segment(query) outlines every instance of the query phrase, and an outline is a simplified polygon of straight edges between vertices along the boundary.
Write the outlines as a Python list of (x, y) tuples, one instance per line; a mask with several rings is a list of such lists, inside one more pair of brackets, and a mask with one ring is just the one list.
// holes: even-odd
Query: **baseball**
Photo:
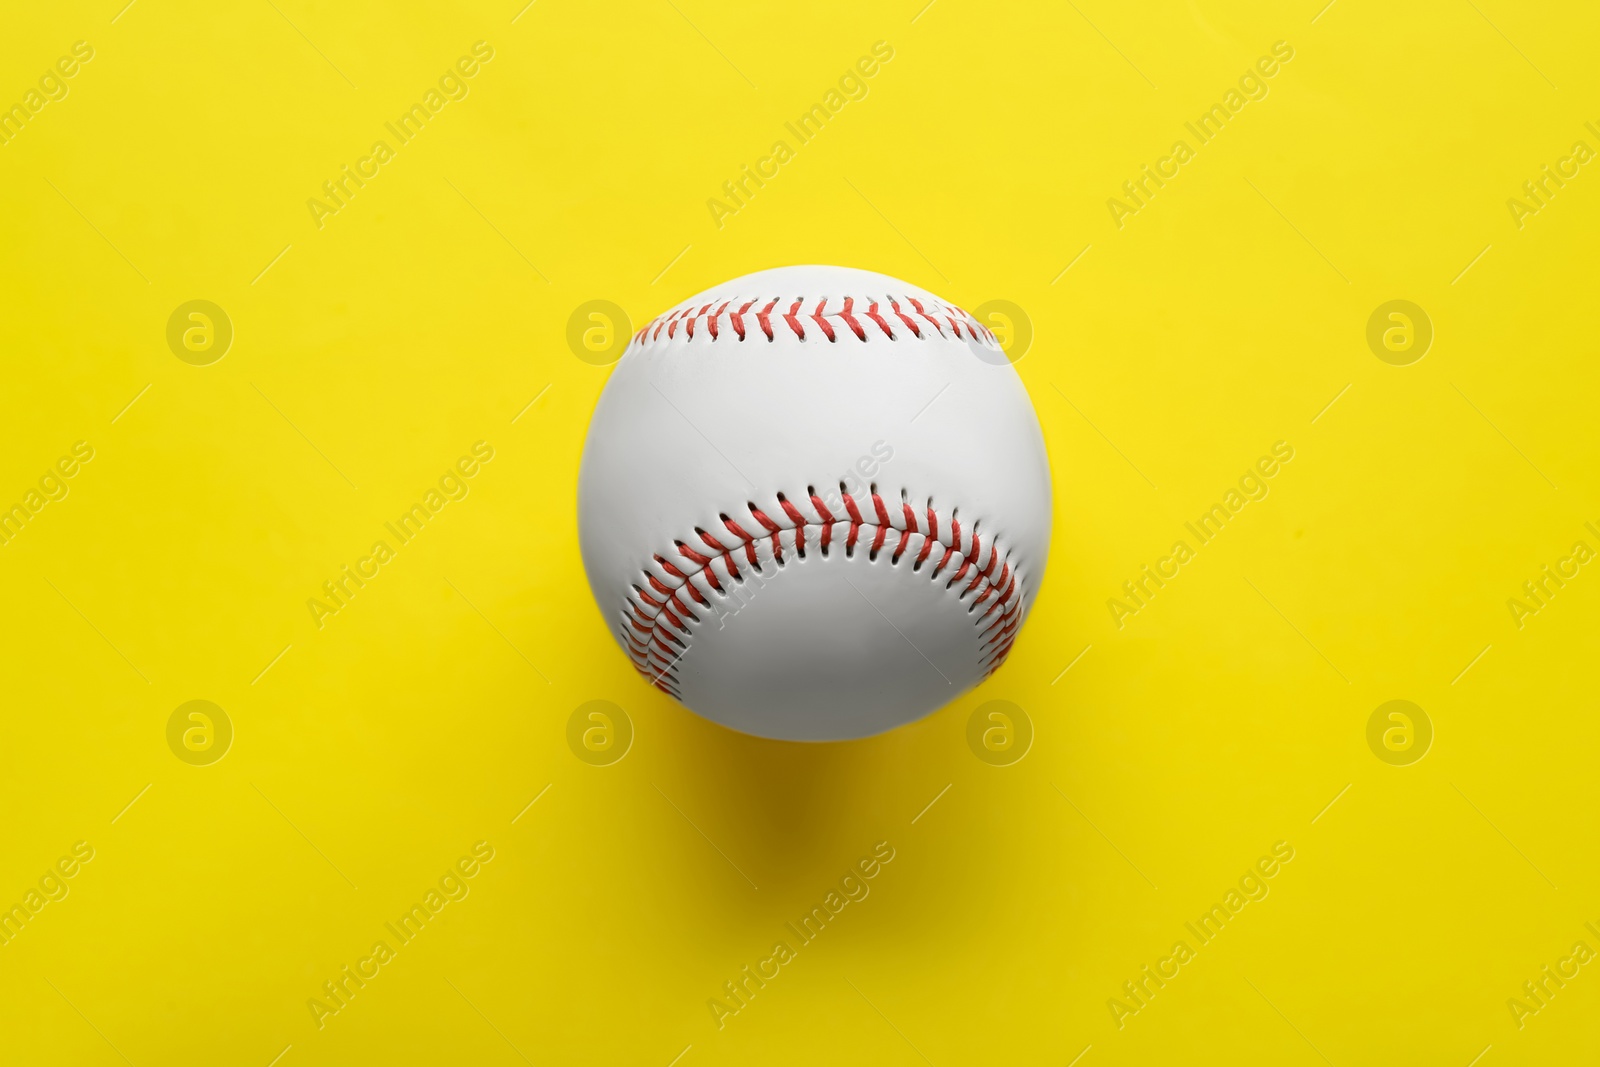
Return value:
[(1042, 579), (1050, 535), (1051, 483), (1044, 442), (1028, 393), (991, 332), (965, 311), (908, 283), (864, 270), (799, 265), (754, 273), (711, 288), (654, 319), (636, 333), (603, 390), (588, 430), (579, 481), (580, 542), (587, 576), (603, 616), (641, 677), (703, 717), (748, 734), (786, 740), (840, 740), (869, 736), (920, 718), (953, 700), (1000, 668), (1015, 642)]

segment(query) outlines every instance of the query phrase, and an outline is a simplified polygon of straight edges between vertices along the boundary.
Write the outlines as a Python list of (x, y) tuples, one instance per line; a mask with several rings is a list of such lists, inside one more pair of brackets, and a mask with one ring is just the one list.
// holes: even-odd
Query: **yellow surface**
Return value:
[[(18, 102), (80, 40), (93, 51), (0, 149), (0, 503), (39, 504), (0, 552), (5, 641), (0, 898), (40, 906), (0, 950), (0, 1061), (22, 1064), (682, 1063), (1024, 1063), (1545, 1064), (1578, 1061), (1600, 1036), (1600, 973), (1578, 961), (1600, 947), (1593, 762), (1599, 576), (1572, 553), (1600, 551), (1593, 269), (1600, 172), (1571, 153), (1600, 149), (1596, 13), (1581, 3), (1108, 4), (740, 5), (695, 1), (421, 4), (99, 2), (13, 6), (0, 39), (0, 100)], [(982, 688), (918, 724), (861, 743), (803, 746), (748, 739), (699, 720), (638, 681), (591, 600), (579, 565), (573, 504), (581, 435), (607, 371), (568, 350), (568, 316), (592, 299), (620, 304), (636, 324), (709, 283), (795, 261), (848, 264), (896, 274), (970, 308), (1001, 299), (1023, 308), (1035, 336), (1018, 366), (1038, 408), (1057, 478), (1053, 552), (1036, 608), (1008, 665)], [(1366, 342), (1369, 316), (1392, 299), (1421, 307), (1435, 335), (1423, 359), (1379, 358)], [(1022, 708), (1033, 742), (1019, 762), (968, 744), (971, 713), (993, 699)], [(595, 699), (621, 707), (633, 739), (620, 762), (567, 742), (570, 716)], [(785, 131), (882, 40), (893, 52), (809, 144)], [(1186, 130), (1281, 41), (1293, 52), (1223, 126), (1208, 144)], [(385, 130), (481, 40), (482, 61), (408, 144)], [(1208, 544), (1186, 530), (1281, 441), (1293, 459), (1277, 465)], [(864, 859), (875, 875), (810, 945), (788, 930)], [(793, 155), (737, 212), (706, 205), (783, 138)], [(793, 955), (735, 1014), (725, 988), (783, 940)], [(192, 299), (223, 309), (234, 338), (215, 363), (202, 320), (168, 319)], [(1241, 883), (1254, 895), (1208, 944), (1187, 928)], [(1536, 212), (1507, 205), (1548, 164), (1577, 174)], [(1177, 574), (1135, 613), (1107, 606), (1149, 564)], [(377, 573), (335, 612), (307, 608), (346, 564)], [(408, 545), (385, 529), (444, 479), (439, 511)], [(337, 211), (307, 207), (348, 163), (373, 175)], [(387, 929), (434, 889), (439, 912), (408, 945)], [(1178, 172), (1140, 206), (1121, 191), (1148, 164)], [(349, 965), (374, 975), (337, 1010), (323, 988)], [(1577, 574), (1536, 605), (1523, 590), (1548, 564)], [(1177, 975), (1142, 1003), (1123, 990), (1148, 965)], [(1391, 699), (1422, 709), (1407, 720), (1368, 720)]]

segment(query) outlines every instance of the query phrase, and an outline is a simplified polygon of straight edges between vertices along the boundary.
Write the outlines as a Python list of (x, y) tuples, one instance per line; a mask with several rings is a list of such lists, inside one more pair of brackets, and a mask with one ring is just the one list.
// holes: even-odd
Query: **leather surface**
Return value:
[(986, 328), (926, 291), (884, 275), (839, 267), (801, 266), (759, 272), (725, 283), (685, 301), (641, 330), (616, 366), (589, 425), (579, 482), (580, 539), (586, 571), (603, 616), (644, 677), (701, 714), (737, 730), (773, 738), (823, 740), (867, 736), (920, 717), (964, 693), (1002, 660), (1031, 604), (1047, 558), (1051, 510), (1050, 474), (1037, 419), (1022, 383)]

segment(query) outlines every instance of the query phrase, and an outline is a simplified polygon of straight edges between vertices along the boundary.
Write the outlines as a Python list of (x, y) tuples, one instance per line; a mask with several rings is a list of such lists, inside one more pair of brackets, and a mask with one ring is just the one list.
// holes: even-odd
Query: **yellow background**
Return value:
[[(1600, 923), (1594, 787), (1597, 576), (1591, 563), (1519, 630), (1505, 603), (1598, 524), (1593, 260), (1600, 186), (1593, 162), (1519, 230), (1505, 202), (1599, 123), (1595, 12), (1575, 3), (1044, 4), (732, 5), (707, 0), (430, 4), (94, 2), (12, 6), (0, 42), (0, 103), (20, 99), (77, 39), (96, 54), (0, 153), (0, 503), (17, 502), (76, 440), (96, 455), (0, 554), (4, 639), (0, 899), (16, 901), (79, 839), (97, 854), (0, 954), (0, 1061), (95, 1064), (609, 1063), (1050, 1063), (1537, 1064), (1575, 1061), (1600, 1038), (1600, 974), (1591, 963), (1520, 1029), (1505, 1003)], [(642, 321), (706, 286), (759, 268), (805, 261), (876, 268), (973, 307), (1001, 298), (1026, 309), (1036, 337), (1017, 367), (1035, 400), (1055, 470), (1055, 541), (1035, 610), (1007, 666), (980, 689), (917, 724), (855, 744), (789, 745), (740, 736), (699, 720), (638, 680), (587, 592), (573, 505), (583, 429), (607, 373), (567, 348), (572, 309), (605, 298)], [(897, 851), (871, 888), (719, 1031), (706, 1004), (880, 840)], [(496, 458), (320, 631), (305, 604), (479, 439)], [(470, 887), (320, 1030), (307, 1003), (480, 839), (496, 850)], [(720, 230), (705, 204), (880, 39), (896, 50), (869, 86)], [(320, 230), (305, 205), (479, 39), (496, 50), (469, 86)], [(1296, 458), (1121, 630), (1105, 604), (1280, 439)], [(1296, 850), (1270, 886), (1121, 1030), (1106, 1005), (1279, 840)], [(1281, 39), (1296, 56), (1140, 213), (1116, 227), (1105, 204)], [(1399, 297), (1425, 308), (1437, 335), (1420, 363), (1388, 366), (1365, 343), (1371, 311)], [(167, 349), (167, 317), (191, 298), (225, 308), (236, 337), (220, 362), (192, 367)], [(636, 736), (621, 762), (591, 767), (566, 745), (568, 715), (595, 698), (624, 707)], [(967, 717), (991, 698), (1024, 708), (1036, 737), (1020, 763), (995, 768), (967, 747)], [(191, 698), (222, 706), (236, 734), (220, 763), (188, 766), (166, 744), (167, 717)], [(1424, 708), (1436, 736), (1421, 762), (1391, 767), (1367, 747), (1367, 717), (1391, 698)]]

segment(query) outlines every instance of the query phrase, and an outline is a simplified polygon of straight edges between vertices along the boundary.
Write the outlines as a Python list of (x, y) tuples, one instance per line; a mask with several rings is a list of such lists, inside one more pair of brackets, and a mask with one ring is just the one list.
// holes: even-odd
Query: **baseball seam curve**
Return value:
[[(797, 340), (806, 340), (806, 323), (811, 322), (830, 343), (850, 334), (862, 342), (875, 335), (891, 341), (901, 340), (906, 332), (920, 340), (928, 339), (930, 331), (937, 336), (971, 340), (995, 349), (1000, 347), (992, 332), (962, 308), (916, 297), (888, 297), (883, 301), (873, 298), (844, 296), (841, 309), (827, 311), (828, 297), (820, 298), (809, 314), (804, 313), (805, 296), (784, 296), (771, 298), (754, 313), (755, 327), (769, 342), (776, 340), (775, 321), (779, 330), (786, 327)], [(761, 298), (749, 299), (730, 312), (736, 301), (731, 298), (718, 305), (714, 299), (696, 310), (692, 304), (655, 317), (633, 336), (636, 345), (658, 342), (664, 329), (670, 341), (682, 325), (687, 340), (695, 340), (697, 323), (704, 321), (701, 337), (711, 343), (728, 336), (727, 330), (719, 328), (719, 320), (726, 314), (734, 337), (741, 342), (756, 333), (746, 322)], [(774, 319), (773, 310), (786, 302), (789, 308)], [(857, 310), (858, 301), (867, 304), (865, 311)], [(896, 322), (905, 329), (897, 335)], [(838, 330), (830, 319), (841, 324)], [(881, 309), (887, 303), (888, 315)]]
[(987, 602), (990, 606), (974, 620), (985, 678), (1003, 665), (1015, 638), (1024, 597), (1021, 576), (996, 538), (980, 531), (981, 519), (965, 531), (968, 548), (962, 549), (963, 530), (957, 507), (945, 519), (928, 499), (919, 528), (917, 512), (902, 489), (898, 516), (889, 510), (875, 484), (870, 487), (873, 514), (866, 516), (842, 482), (840, 488), (846, 516), (834, 516), (810, 485), (806, 495), (815, 516), (807, 516), (785, 492), (777, 493), (782, 520), (771, 517), (752, 501), (746, 505), (759, 532), (753, 534), (724, 511), (718, 517), (737, 543), (727, 546), (707, 530), (696, 526), (693, 537), (711, 551), (705, 553), (679, 538), (666, 553), (654, 553), (642, 572), (645, 584), (633, 583), (623, 603), (621, 635), (635, 669), (657, 688), (681, 700), (678, 664), (690, 648), (691, 626), (702, 621), (694, 606), (711, 613), (715, 596), (725, 603), (746, 580), (741, 565), (767, 577), (788, 564), (785, 553), (805, 559), (808, 530), (816, 530), (815, 542), (823, 558), (842, 536), (846, 558), (852, 558), (865, 533), (870, 539), (867, 559), (874, 562), (893, 534), (897, 537), (888, 562), (893, 567), (910, 554), (914, 573), (934, 558), (934, 546), (943, 548), (928, 577), (935, 582), (951, 567), (957, 567), (944, 585), (947, 591), (972, 574), (970, 582), (955, 595), (971, 615)]

